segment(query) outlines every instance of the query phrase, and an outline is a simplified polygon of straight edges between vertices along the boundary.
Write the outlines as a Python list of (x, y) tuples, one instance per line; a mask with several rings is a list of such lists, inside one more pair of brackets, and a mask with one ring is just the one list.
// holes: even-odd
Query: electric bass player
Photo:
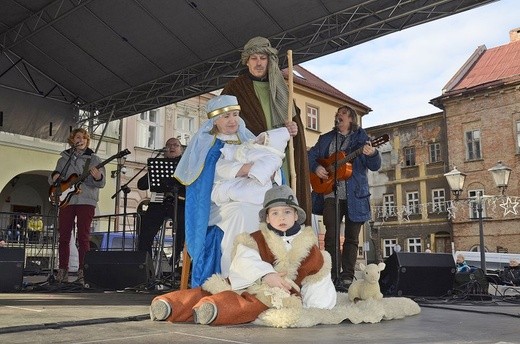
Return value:
[[(335, 127), (330, 131), (320, 136), (315, 146), (310, 149), (308, 153), (311, 182), (314, 178), (313, 189), (332, 180), (330, 188), (326, 188), (320, 193), (313, 192), (313, 213), (323, 215), (323, 221), (326, 229), (325, 238), (325, 249), (332, 255), (332, 274), (337, 290), (345, 292), (354, 278), (354, 269), (358, 253), (359, 235), (362, 224), (371, 218), (370, 203), (370, 196), (367, 173), (368, 170), (377, 171), (381, 165), (381, 158), (379, 152), (372, 144), (366, 132), (358, 124), (358, 117), (354, 109), (349, 106), (342, 106), (337, 111), (335, 118)], [(339, 248), (339, 237), (340, 223), (345, 217), (345, 237), (341, 254)], [(343, 153), (343, 157), (357, 152), (348, 163), (336, 154)], [(343, 167), (348, 167), (346, 174), (341, 171)]]
[(86, 129), (76, 128), (69, 134), (68, 142), (71, 147), (61, 153), (55, 169), (49, 177), (49, 183), (59, 189), (60, 184), (74, 175), (79, 176), (86, 175), (79, 192), (71, 196), (66, 206), (59, 208), (58, 220), (59, 240), (58, 248), (59, 256), (59, 269), (56, 279), (57, 283), (68, 282), (68, 273), (71, 233), (77, 225), (77, 233), (79, 260), (78, 282), (83, 282), (83, 272), (84, 260), (86, 253), (89, 249), (90, 229), (99, 195), (99, 189), (105, 186), (106, 174), (100, 158), (89, 148), (90, 137)]

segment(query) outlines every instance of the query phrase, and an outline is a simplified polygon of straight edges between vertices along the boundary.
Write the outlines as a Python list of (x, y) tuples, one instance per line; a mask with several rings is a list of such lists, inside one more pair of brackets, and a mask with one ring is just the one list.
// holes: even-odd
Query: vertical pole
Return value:
[(478, 200), (478, 209), (477, 207), (479, 218), (479, 231), (480, 247), (480, 251), (481, 269), (482, 269), (485, 274), (486, 272), (485, 249), (484, 242), (483, 221), (482, 213), (483, 209), (482, 202), (483, 199), (481, 195), (479, 195)]
[[(294, 97), (293, 76), (293, 69), (292, 50), (287, 50), (288, 68), (288, 116), (287, 120), (292, 122), (293, 118), (293, 108)], [(293, 137), (290, 137), (288, 148), (288, 155), (287, 160), (289, 164), (289, 184), (294, 192), (296, 193), (296, 177), (295, 163), (294, 144)], [(305, 133), (297, 133), (303, 135)]]

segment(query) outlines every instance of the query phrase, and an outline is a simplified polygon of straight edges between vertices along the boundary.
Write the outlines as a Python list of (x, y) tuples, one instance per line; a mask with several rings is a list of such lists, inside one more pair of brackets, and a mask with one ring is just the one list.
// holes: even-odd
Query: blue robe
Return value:
[(208, 277), (215, 273), (220, 273), (221, 248), (220, 244), (223, 236), (223, 231), (217, 226), (212, 226), (208, 227), (211, 203), (211, 193), (213, 186), (216, 163), (221, 155), (220, 149), (224, 146), (224, 142), (216, 138), (215, 143), (208, 152), (202, 172), (196, 180), (186, 188), (186, 211), (185, 215), (186, 233), (186, 243), (188, 251), (192, 260), (192, 264), (191, 289), (203, 284)]

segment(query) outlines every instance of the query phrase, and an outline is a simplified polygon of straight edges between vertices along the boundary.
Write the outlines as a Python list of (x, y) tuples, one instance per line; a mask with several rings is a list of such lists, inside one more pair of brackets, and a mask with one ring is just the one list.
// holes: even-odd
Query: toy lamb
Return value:
[(378, 299), (382, 299), (383, 295), (380, 291), (379, 281), (380, 277), (380, 271), (385, 270), (385, 263), (374, 264), (370, 264), (366, 266), (362, 263), (359, 264), (360, 268), (363, 273), (364, 277), (363, 279), (355, 280), (350, 286), (348, 292), (348, 297), (349, 301), (353, 302), (357, 300), (366, 300), (370, 298)]

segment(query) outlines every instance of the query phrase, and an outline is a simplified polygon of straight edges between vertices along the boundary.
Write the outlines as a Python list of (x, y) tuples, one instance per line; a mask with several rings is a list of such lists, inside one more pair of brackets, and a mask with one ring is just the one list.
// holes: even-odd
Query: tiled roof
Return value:
[[(473, 64), (463, 76), (459, 74), (460, 80), (454, 85), (445, 90), (449, 92), (465, 90), (480, 86), (505, 82), (520, 79), (520, 40), (490, 49), (484, 49), (480, 56), (478, 56)], [(477, 54), (480, 48), (475, 53)]]
[[(320, 78), (304, 68), (298, 65), (293, 65), (293, 80), (295, 84), (298, 84), (323, 93), (336, 98), (346, 103), (352, 104), (356, 104), (361, 107), (365, 108), (367, 113), (371, 111), (371, 108), (352, 98), (337, 89)], [(287, 69), (283, 69), (283, 75), (287, 80)]]

